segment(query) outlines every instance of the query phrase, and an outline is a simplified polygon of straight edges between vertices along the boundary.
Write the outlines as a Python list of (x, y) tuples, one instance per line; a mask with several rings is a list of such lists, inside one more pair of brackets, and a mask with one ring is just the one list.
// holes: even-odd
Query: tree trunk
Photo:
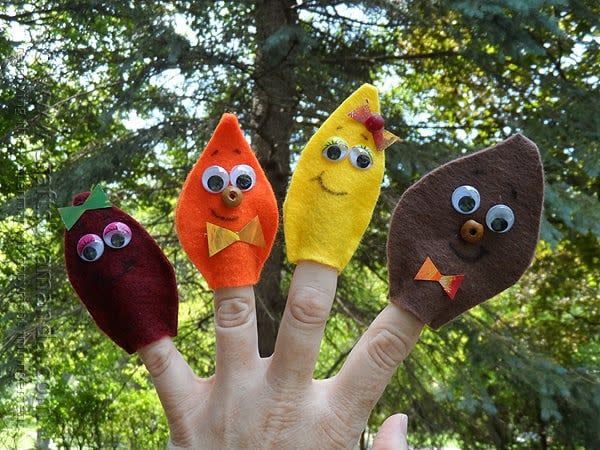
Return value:
[[(289, 144), (297, 101), (294, 75), (296, 50), (300, 45), (293, 28), (297, 25), (298, 18), (296, 12), (292, 7), (296, 1), (280, 0), (261, 0), (256, 2), (254, 13), (256, 29), (256, 54), (254, 76), (252, 117), (251, 122), (253, 147), (272, 185), (280, 207), (284, 199), (289, 175), (290, 152)], [(273, 351), (278, 328), (285, 301), (281, 286), (284, 255), (281, 227), (271, 255), (263, 270), (261, 280), (256, 288), (257, 314), (259, 341), (259, 349), (262, 356), (269, 356)]]
[(542, 450), (546, 450), (549, 448), (547, 430), (546, 424), (542, 418), (541, 415), (541, 407), (538, 413), (538, 423), (539, 427), (538, 430), (540, 438), (540, 449)]

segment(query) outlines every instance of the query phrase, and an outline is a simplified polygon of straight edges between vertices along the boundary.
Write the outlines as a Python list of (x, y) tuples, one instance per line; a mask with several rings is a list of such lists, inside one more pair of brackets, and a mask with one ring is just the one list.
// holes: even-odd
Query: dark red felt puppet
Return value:
[(388, 259), (391, 301), (412, 313), (435, 329), (476, 305), (483, 302), (517, 282), (531, 262), (538, 239), (543, 198), (543, 172), (540, 155), (535, 144), (519, 133), (495, 146), (453, 161), (431, 172), (405, 192), (394, 211), (388, 238)]
[(175, 336), (177, 331), (178, 297), (175, 276), (172, 266), (154, 240), (138, 222), (126, 213), (112, 205), (100, 187), (96, 186), (91, 193), (86, 192), (75, 195), (72, 207), (60, 208), (60, 212), (67, 229), (64, 235), (65, 259), (69, 280), (96, 323), (115, 343), (130, 353), (165, 336)]

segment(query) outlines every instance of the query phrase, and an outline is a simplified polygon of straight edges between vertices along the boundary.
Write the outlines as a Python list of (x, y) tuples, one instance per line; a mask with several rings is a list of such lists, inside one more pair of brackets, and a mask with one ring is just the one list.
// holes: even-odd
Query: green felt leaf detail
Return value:
[(111, 204), (106, 193), (102, 189), (99, 184), (92, 189), (90, 196), (81, 205), (59, 208), (59, 212), (63, 222), (67, 230), (70, 230), (85, 211), (89, 210), (107, 208), (111, 207)]

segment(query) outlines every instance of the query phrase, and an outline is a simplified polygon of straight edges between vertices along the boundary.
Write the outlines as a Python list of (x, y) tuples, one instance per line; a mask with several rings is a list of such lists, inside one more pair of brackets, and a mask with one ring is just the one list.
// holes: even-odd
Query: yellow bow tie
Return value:
[(207, 231), (209, 255), (211, 257), (232, 244), (239, 241), (262, 247), (266, 245), (258, 216), (256, 216), (238, 232), (233, 231), (208, 222), (207, 223)]
[(450, 299), (454, 299), (456, 293), (463, 281), (465, 275), (442, 275), (429, 257), (428, 256), (413, 280), (438, 281)]

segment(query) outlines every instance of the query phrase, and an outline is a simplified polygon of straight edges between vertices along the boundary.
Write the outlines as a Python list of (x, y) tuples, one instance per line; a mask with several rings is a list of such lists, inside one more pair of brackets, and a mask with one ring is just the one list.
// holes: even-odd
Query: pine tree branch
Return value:
[(397, 55), (380, 54), (365, 56), (358, 56), (338, 58), (323, 58), (321, 61), (325, 63), (340, 63), (363, 62), (371, 63), (380, 62), (388, 62), (412, 60), (433, 59), (459, 56), (461, 53), (457, 51), (447, 50), (442, 51), (435, 51), (427, 53), (421, 53)]
[(366, 27), (373, 27), (386, 28), (390, 26), (389, 24), (385, 24), (374, 22), (370, 22), (364, 21), (350, 17), (339, 14), (335, 8), (336, 14), (333, 14), (326, 10), (320, 10), (315, 8), (307, 7), (303, 9), (309, 12), (314, 13), (327, 18), (326, 20), (329, 22), (336, 23), (342, 21)]

